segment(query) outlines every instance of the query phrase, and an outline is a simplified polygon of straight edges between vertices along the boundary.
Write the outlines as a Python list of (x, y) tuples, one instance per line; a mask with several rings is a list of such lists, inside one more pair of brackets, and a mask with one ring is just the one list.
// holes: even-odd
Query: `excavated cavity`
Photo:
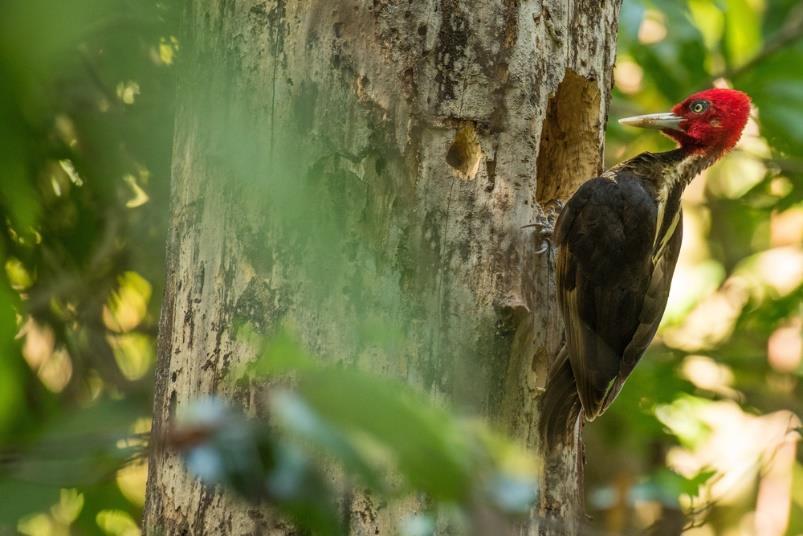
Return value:
[(468, 122), (461, 127), (457, 132), (454, 140), (449, 148), (446, 156), (446, 160), (449, 165), (458, 172), (458, 175), (465, 180), (472, 180), (477, 174), (482, 154), (481, 146), (480, 146), (477, 133), (472, 123)]
[(541, 135), (537, 164), (536, 200), (541, 206), (545, 206), (556, 200), (566, 199), (583, 182), (597, 174), (600, 160), (599, 134), (600, 122), (600, 94), (596, 83), (585, 78), (568, 69), (556, 92), (549, 101)]

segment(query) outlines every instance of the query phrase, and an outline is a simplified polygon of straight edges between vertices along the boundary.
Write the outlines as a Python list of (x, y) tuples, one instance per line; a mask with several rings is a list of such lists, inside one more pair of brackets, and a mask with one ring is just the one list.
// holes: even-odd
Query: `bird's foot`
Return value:
[(537, 255), (543, 254), (552, 248), (551, 238), (553, 229), (553, 223), (545, 216), (538, 216), (534, 223), (522, 226), (522, 229), (529, 228), (534, 228), (533, 234), (533, 238), (536, 244), (538, 244), (538, 248), (534, 253)]

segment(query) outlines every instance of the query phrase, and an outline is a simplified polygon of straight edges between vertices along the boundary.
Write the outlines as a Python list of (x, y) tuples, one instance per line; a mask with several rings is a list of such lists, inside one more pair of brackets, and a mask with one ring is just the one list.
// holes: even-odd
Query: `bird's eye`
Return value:
[(689, 110), (694, 113), (698, 114), (702, 113), (709, 108), (709, 102), (704, 100), (699, 100), (697, 101), (693, 101), (689, 106)]

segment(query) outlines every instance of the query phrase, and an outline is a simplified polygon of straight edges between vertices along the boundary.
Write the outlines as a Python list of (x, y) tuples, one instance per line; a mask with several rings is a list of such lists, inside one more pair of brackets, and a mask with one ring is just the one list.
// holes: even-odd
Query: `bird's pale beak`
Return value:
[(619, 119), (619, 124), (636, 127), (655, 129), (671, 129), (678, 130), (684, 118), (671, 112), (659, 113), (636, 116)]

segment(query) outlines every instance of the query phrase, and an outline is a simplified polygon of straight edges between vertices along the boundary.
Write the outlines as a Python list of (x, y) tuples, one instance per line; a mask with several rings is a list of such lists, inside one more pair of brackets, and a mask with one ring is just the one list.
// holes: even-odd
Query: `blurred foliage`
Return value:
[[(263, 346), (258, 359), (234, 378), (235, 382), (271, 379), (275, 383), (267, 398), (273, 429), (263, 422), (248, 419), (216, 398), (195, 401), (168, 436), (168, 441), (180, 446), (188, 469), (209, 483), (226, 485), (248, 500), (274, 504), (298, 525), (319, 534), (344, 534), (336, 507), (340, 496), (371, 490), (372, 497), (392, 509), (395, 504), (427, 496), (423, 509), (414, 516), (400, 520), (396, 530), (402, 534), (431, 534), (437, 523), (448, 523), (462, 533), (501, 534), (523, 516), (527, 516), (537, 496), (535, 456), (496, 435), (482, 422), (455, 418), (445, 410), (432, 406), (423, 394), (417, 394), (404, 384), (360, 372), (356, 368), (328, 365), (307, 353), (285, 332), (264, 343), (251, 336), (252, 343)], [(182, 437), (202, 438), (188, 446)]]
[(174, 90), (173, 68), (175, 13), (168, 3), (155, 0), (78, 0), (70, 3), (39, 0), (8, 0), (0, 3), (0, 259), (0, 352), (0, 497), (0, 532), (19, 523), (18, 530), (27, 534), (61, 534), (69, 526), (82, 533), (130, 534), (125, 527), (137, 526), (144, 497), (144, 465), (137, 462), (118, 472), (137, 448), (116, 445), (117, 439), (144, 430), (141, 418), (149, 416), (155, 321), (161, 293)]
[[(7, 0), (0, 5), (0, 235), (0, 346), (0, 497), (0, 529), (30, 534), (136, 534), (144, 495), (145, 464), (140, 459), (148, 426), (155, 327), (162, 290), (174, 89), (174, 60), (179, 52), (173, 3), (154, 0), (77, 0), (66, 4), (41, 0)], [(596, 525), (612, 534), (635, 531), (656, 523), (668, 531), (693, 524), (695, 534), (798, 534), (803, 532), (803, 458), (796, 447), (803, 407), (803, 286), (803, 3), (796, 0), (624, 0), (611, 117), (665, 110), (688, 94), (714, 84), (741, 88), (754, 98), (753, 120), (736, 151), (693, 183), (685, 197), (685, 241), (669, 305), (658, 339), (606, 416), (587, 428), (587, 494)], [(371, 487), (394, 500), (421, 490), (433, 497), (432, 513), (453, 505), (459, 518), (489, 511), (510, 511), (527, 501), (530, 488), (509, 476), (522, 468), (506, 466), (508, 445), (477, 425), (424, 405), (404, 387), (369, 378), (349, 369), (320, 369), (287, 339), (275, 339), (248, 374), (277, 376), (293, 371), (296, 389), (277, 391), (270, 401), (280, 434), (269, 433), (242, 417), (231, 418), (271, 445), (278, 466), (315, 479), (319, 453), (352, 476), (339, 484)], [(625, 129), (610, 121), (606, 154), (609, 165), (644, 150), (665, 150), (673, 145), (656, 134)], [(432, 517), (409, 519), (410, 533), (431, 532)], [(405, 482), (386, 482), (378, 466), (398, 470)], [(415, 441), (390, 424), (400, 421), (417, 430)], [(286, 499), (286, 512), (299, 517), (299, 511)]]

